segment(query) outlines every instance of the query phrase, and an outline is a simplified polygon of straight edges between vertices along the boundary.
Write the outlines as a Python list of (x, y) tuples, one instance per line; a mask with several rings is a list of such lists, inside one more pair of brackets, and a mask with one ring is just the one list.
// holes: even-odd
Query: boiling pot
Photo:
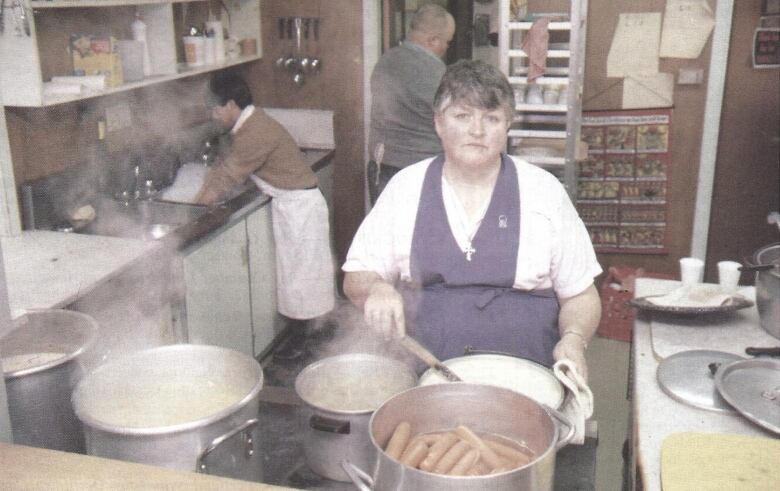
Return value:
[(372, 413), (383, 402), (394, 395), (416, 385), (417, 377), (412, 369), (398, 360), (370, 354), (352, 353), (322, 359), (304, 368), (296, 378), (295, 389), (300, 398), (306, 403), (304, 443), (305, 460), (312, 471), (329, 479), (347, 482), (349, 478), (340, 465), (341, 460), (349, 460), (367, 468), (374, 466), (375, 454), (368, 435), (368, 425)]
[(73, 402), (75, 412), (84, 425), (87, 454), (183, 470), (195, 471), (258, 482), (262, 480), (262, 463), (255, 449), (259, 395), (263, 382), (262, 368), (255, 359), (240, 352), (215, 346), (180, 344), (142, 350), (102, 365), (83, 378), (74, 391)]
[[(529, 397), (540, 403), (559, 410), (564, 403), (565, 392), (563, 387), (551, 370), (542, 365), (529, 360), (509, 355), (486, 353), (453, 358), (442, 362), (464, 381), (472, 383), (482, 383), (507, 388)], [(427, 385), (448, 382), (437, 370), (429, 369), (421, 375), (419, 385)]]
[(756, 274), (755, 286), (756, 290), (756, 301), (762, 328), (771, 335), (780, 339), (780, 242), (759, 249), (753, 256), (753, 262), (757, 265), (774, 265), (769, 269), (759, 270)]
[[(366, 468), (345, 461), (342, 465), (357, 487), (362, 490), (372, 489), (377, 490), (417, 489), (429, 491), (448, 490), (479, 491), (487, 489), (501, 491), (534, 490), (553, 490), (556, 452), (570, 441), (575, 429), (562, 414), (551, 408), (545, 407), (528, 397), (503, 387), (459, 382), (414, 387), (393, 397), (376, 410), (369, 423), (369, 434), (377, 459), (371, 475), (366, 472)], [(461, 424), (467, 426), (477, 433), (493, 433), (522, 443), (534, 454), (534, 459), (524, 466), (500, 473), (477, 476), (453, 476), (436, 474), (409, 467), (388, 456), (383, 450), (396, 427), (402, 421), (410, 422), (412, 434), (444, 431)], [(562, 432), (558, 424), (566, 427)]]
[(84, 374), (83, 355), (95, 342), (99, 326), (93, 318), (85, 314), (68, 310), (51, 309), (47, 310), (32, 310), (14, 321), (14, 328), (0, 340), (0, 351), (14, 442), (18, 444), (58, 450), (83, 453), (85, 449), (82, 426), (74, 413), (71, 403), (71, 392)]

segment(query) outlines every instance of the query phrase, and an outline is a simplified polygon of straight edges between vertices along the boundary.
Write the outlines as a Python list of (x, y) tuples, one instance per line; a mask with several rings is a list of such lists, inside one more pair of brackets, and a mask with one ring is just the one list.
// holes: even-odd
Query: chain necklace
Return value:
[(470, 262), (477, 251), (473, 246), (473, 240), (480, 227), (489, 205), (489, 199), (484, 203), (478, 219), (469, 227), (467, 215), (464, 208), (460, 200), (451, 185), (448, 183), (442, 188), (446, 189), (446, 193), (449, 195), (450, 201), (455, 207), (452, 211), (456, 219), (456, 224), (460, 230), (461, 236), (465, 238), (465, 247), (461, 249), (465, 256), (466, 260)]

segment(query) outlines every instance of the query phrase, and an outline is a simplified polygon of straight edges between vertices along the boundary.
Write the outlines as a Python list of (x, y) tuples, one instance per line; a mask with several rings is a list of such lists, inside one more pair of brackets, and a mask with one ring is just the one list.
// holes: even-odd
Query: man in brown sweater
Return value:
[(221, 72), (211, 78), (210, 89), (213, 99), (212, 118), (225, 129), (230, 131), (231, 143), (228, 151), (221, 156), (218, 162), (210, 171), (196, 199), (197, 203), (210, 205), (225, 197), (231, 190), (243, 184), (253, 174), (278, 188), (287, 190), (300, 189), (313, 189), (317, 187), (317, 176), (304, 162), (300, 151), (291, 135), (276, 121), (259, 108), (252, 105), (252, 96), (243, 80), (234, 75)]
[(290, 321), (294, 342), (299, 344), (305, 325), (303, 321), (321, 316), (333, 309), (335, 302), (335, 280), (332, 255), (330, 249), (328, 209), (324, 198), (317, 186), (317, 176), (306, 163), (292, 136), (275, 120), (253, 105), (250, 91), (243, 79), (230, 72), (218, 72), (210, 79), (212, 118), (230, 133), (230, 145), (207, 174), (203, 185), (196, 198), (197, 203), (210, 205), (222, 199), (236, 187), (251, 179), (263, 192), (271, 197), (273, 228), (276, 248), (277, 292), (278, 311)]

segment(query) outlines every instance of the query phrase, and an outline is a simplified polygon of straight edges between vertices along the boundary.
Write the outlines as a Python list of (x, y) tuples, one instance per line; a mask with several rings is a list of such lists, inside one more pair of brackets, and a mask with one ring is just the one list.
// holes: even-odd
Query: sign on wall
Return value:
[(658, 254), (667, 252), (666, 226), (667, 222), (667, 186), (670, 170), (670, 141), (671, 109), (653, 109), (626, 111), (596, 111), (583, 113), (582, 138), (588, 145), (588, 158), (579, 164), (577, 208), (588, 229), (596, 252)]

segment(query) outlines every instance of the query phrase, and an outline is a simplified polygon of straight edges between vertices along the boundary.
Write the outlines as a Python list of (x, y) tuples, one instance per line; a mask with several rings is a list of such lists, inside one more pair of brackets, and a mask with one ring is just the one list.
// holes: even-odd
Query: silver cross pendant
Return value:
[(464, 251), (466, 256), (467, 261), (471, 261), (472, 259), (472, 255), (477, 252), (475, 251), (477, 250), (470, 246), (472, 245), (468, 245)]

